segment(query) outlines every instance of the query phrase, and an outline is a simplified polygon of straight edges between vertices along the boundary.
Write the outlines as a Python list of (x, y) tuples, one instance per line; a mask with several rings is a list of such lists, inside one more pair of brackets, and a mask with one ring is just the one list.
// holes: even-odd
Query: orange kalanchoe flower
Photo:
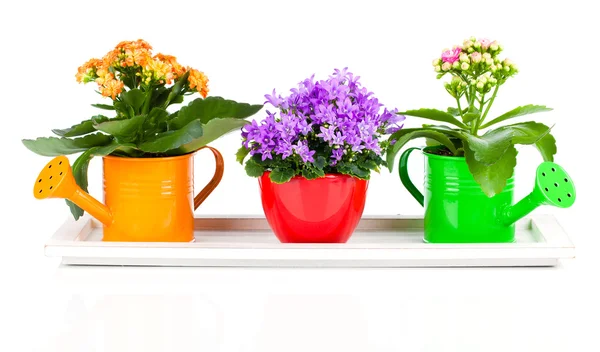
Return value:
[(158, 60), (150, 60), (144, 69), (144, 74), (146, 84), (149, 84), (151, 80), (158, 81), (156, 82), (162, 83), (171, 84), (173, 78), (172, 66), (165, 62)]
[(76, 81), (86, 83), (94, 81), (98, 84), (101, 95), (114, 99), (124, 90), (126, 81), (129, 89), (143, 88), (149, 89), (155, 86), (172, 84), (174, 80), (189, 72), (186, 91), (191, 92), (196, 91), (204, 97), (208, 95), (208, 79), (203, 72), (180, 65), (175, 56), (167, 55), (159, 53), (153, 56), (151, 52), (152, 48), (146, 41), (141, 39), (134, 41), (122, 41), (114, 49), (110, 51), (101, 59), (91, 59), (79, 68), (76, 77)]
[(112, 79), (105, 82), (104, 83), (101, 87), (101, 94), (105, 97), (109, 97), (109, 96), (114, 100), (115, 100), (117, 95), (121, 93), (124, 87), (124, 83), (115, 79)]
[(136, 65), (145, 66), (147, 61), (151, 58), (150, 50), (153, 48), (145, 41), (140, 39), (136, 41), (123, 41), (118, 44), (113, 51), (109, 52), (105, 57), (105, 61), (111, 65), (125, 67), (132, 67)]
[(118, 44), (115, 48), (116, 49), (121, 49), (125, 50), (128, 48), (137, 48), (149, 50), (152, 50), (152, 46), (147, 42), (142, 39), (139, 39), (135, 41), (123, 41)]
[(189, 75), (188, 80), (190, 89), (196, 89), (204, 99), (208, 94), (209, 90), (207, 86), (208, 82), (208, 79), (204, 73), (195, 69), (189, 68)]
[(102, 66), (102, 60), (92, 58), (83, 65), (79, 67), (77, 72), (76, 77), (77, 82), (82, 83), (82, 82), (87, 83), (87, 81), (92, 81), (94, 76), (95, 72), (99, 66)]
[(159, 53), (154, 56), (154, 60), (159, 60), (166, 63), (170, 64), (172, 68), (173, 73), (178, 77), (182, 76), (186, 71), (186, 70), (183, 66), (178, 63), (176, 58), (175, 56), (160, 54), (162, 53)]
[(100, 87), (106, 82), (114, 79), (114, 75), (112, 73), (108, 72), (107, 68), (103, 67), (101, 67), (97, 69), (96, 73), (97, 77), (95, 81)]
[(121, 65), (131, 67), (136, 65), (145, 66), (146, 64), (151, 58), (149, 51), (145, 49), (129, 48), (125, 50), (125, 57)]

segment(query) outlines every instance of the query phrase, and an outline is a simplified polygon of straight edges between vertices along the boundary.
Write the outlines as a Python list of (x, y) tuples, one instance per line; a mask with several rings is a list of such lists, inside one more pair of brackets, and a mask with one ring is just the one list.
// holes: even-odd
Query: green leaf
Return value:
[(473, 106), (471, 106), (467, 111), (464, 115), (463, 113), (462, 119), (465, 124), (477, 119), (481, 116), (481, 112), (476, 108)]
[(243, 165), (244, 160), (249, 153), (251, 151), (246, 148), (247, 147), (241, 146), (236, 153), (236, 161)]
[(378, 164), (373, 160), (369, 159), (366, 160), (358, 161), (358, 166), (364, 169), (367, 169), (377, 171), (379, 170)]
[(556, 152), (555, 140), (552, 136), (546, 137), (550, 132), (550, 128), (542, 124), (534, 122), (525, 122), (501, 127), (487, 132), (481, 136), (477, 136), (467, 133), (463, 133), (469, 147), (473, 153), (475, 159), (482, 163), (489, 165), (494, 163), (501, 158), (508, 148), (515, 144), (536, 144), (545, 159), (552, 160), (552, 157)]
[(497, 123), (513, 118), (539, 112), (544, 112), (554, 110), (542, 105), (536, 105), (528, 104), (530, 105), (521, 106), (514, 109), (484, 124), (479, 128), (483, 129), (489, 127)]
[(253, 177), (258, 177), (262, 176), (265, 170), (265, 168), (261, 165), (257, 163), (256, 162), (253, 158), (250, 158), (246, 163), (245, 168), (247, 175)]
[(490, 131), (481, 136), (476, 136), (469, 133), (463, 133), (470, 151), (472, 151), (475, 159), (483, 164), (490, 165), (498, 161), (510, 146), (512, 146), (512, 132), (509, 130), (498, 130)]
[(534, 144), (542, 156), (545, 161), (553, 161), (553, 156), (557, 153), (556, 141), (554, 137), (550, 134), (551, 128), (541, 123), (531, 121), (529, 122), (519, 123), (502, 127), (502, 129), (511, 129), (513, 132), (513, 137), (512, 142), (515, 144)]
[(169, 105), (175, 104), (179, 104), (183, 102), (184, 101), (184, 97), (181, 95), (179, 95), (170, 101)]
[(86, 151), (91, 147), (107, 145), (114, 139), (112, 137), (101, 133), (97, 133), (95, 134), (90, 134), (80, 138), (71, 139), (67, 138), (47, 137), (43, 137), (32, 140), (22, 139), (23, 144), (30, 150), (37, 154), (45, 156), (55, 156), (72, 154)]
[(336, 166), (339, 172), (343, 174), (345, 174), (363, 179), (368, 179), (370, 174), (370, 170), (361, 168), (357, 164), (353, 163), (350, 163), (338, 162)]
[(421, 109), (417, 110), (410, 110), (403, 112), (397, 114), (419, 117), (437, 121), (449, 123), (464, 129), (467, 129), (468, 127), (457, 119), (451, 114), (440, 110), (432, 109)]
[(198, 150), (200, 148), (208, 144), (226, 134), (235, 130), (239, 130), (243, 126), (248, 123), (248, 121), (234, 118), (219, 118), (217, 119), (213, 119), (203, 126), (203, 132), (201, 136), (194, 139), (186, 144), (175, 150), (169, 151), (169, 155), (176, 155), (183, 154)]
[(158, 133), (167, 131), (167, 127), (166, 122), (168, 118), (169, 114), (165, 109), (154, 107), (150, 112), (147, 119), (145, 120), (143, 125), (144, 135), (144, 140), (153, 137)]
[(123, 101), (128, 105), (133, 108), (133, 110), (137, 113), (143, 105), (146, 97), (146, 94), (142, 90), (138, 89), (132, 89), (121, 94)]
[(443, 73), (438, 73), (436, 76), (437, 79), (439, 79), (443, 77), (447, 72), (441, 72)]
[(152, 96), (151, 105), (152, 106), (159, 107), (163, 106), (166, 102), (167, 98), (172, 90), (170, 88), (168, 89), (163, 86), (156, 88)]
[[(86, 192), (88, 192), (88, 174), (87, 172), (89, 163), (94, 156), (104, 156), (110, 154), (121, 146), (115, 141), (114, 141), (108, 145), (101, 147), (92, 147), (80, 155), (73, 164), (72, 169), (74, 178), (77, 184)], [(84, 213), (83, 209), (66, 199), (66, 202), (75, 220), (78, 220)]]
[(253, 115), (261, 109), (264, 105), (252, 105), (245, 103), (239, 103), (232, 100), (226, 100), (220, 97), (210, 97), (205, 99), (198, 98), (191, 102), (186, 106), (181, 108), (177, 116), (170, 121), (170, 125), (172, 129), (177, 129), (195, 119), (200, 119), (205, 124), (215, 118), (231, 118), (242, 119)]
[(325, 176), (325, 172), (322, 168), (306, 167), (302, 170), (302, 176), (307, 179), (309, 180), (314, 179)]
[(132, 107), (131, 107), (127, 104), (121, 101), (114, 101), (113, 103), (115, 110), (123, 116), (129, 118), (133, 117), (135, 114)]
[(465, 158), (471, 173), (476, 181), (481, 187), (482, 190), (489, 198), (501, 192), (504, 188), (508, 179), (513, 175), (516, 162), (517, 150), (511, 145), (501, 157), (494, 163), (490, 165), (483, 164), (476, 159), (473, 152), (468, 145), (465, 145)]
[(116, 137), (120, 143), (128, 143), (135, 142), (138, 137), (147, 116), (145, 115), (139, 115), (129, 119), (112, 120), (94, 125), (96, 129), (104, 132)]
[(175, 99), (182, 94), (184, 88), (187, 83), (188, 78), (191, 71), (187, 71), (179, 78), (175, 80), (175, 84), (171, 87), (170, 92), (167, 99), (167, 105), (170, 105), (170, 102)]
[(322, 170), (327, 164), (327, 159), (323, 156), (317, 156), (313, 164), (316, 168)]
[(101, 104), (91, 104), (92, 106), (100, 109), (109, 110), (115, 110), (115, 107), (113, 105)]
[(445, 132), (436, 131), (431, 129), (403, 129), (389, 136), (390, 140), (394, 139), (397, 141), (386, 150), (386, 158), (388, 169), (392, 172), (393, 170), (394, 160), (397, 154), (404, 145), (413, 139), (424, 137), (432, 139), (437, 141), (448, 148), (453, 154), (456, 154), (456, 148)]
[(447, 110), (448, 113), (456, 117), (457, 116), (459, 116), (461, 112), (458, 108), (450, 107), (448, 107)]
[(108, 117), (101, 115), (97, 115), (93, 117), (94, 120), (91, 119), (82, 121), (81, 123), (77, 124), (65, 129), (53, 129), (52, 132), (57, 135), (63, 137), (73, 137), (87, 134), (97, 131), (94, 127), (94, 121), (98, 121), (103, 122), (108, 120)]
[(289, 168), (275, 168), (271, 171), (270, 175), (270, 179), (275, 183), (280, 184), (287, 182), (291, 180), (291, 178), (295, 176), (295, 173), (293, 169)]
[(160, 134), (154, 139), (143, 143), (138, 146), (139, 149), (146, 152), (155, 153), (162, 153), (176, 149), (187, 143), (189, 143), (202, 135), (203, 133), (202, 123), (198, 120), (192, 121), (184, 127), (175, 131), (171, 131)]

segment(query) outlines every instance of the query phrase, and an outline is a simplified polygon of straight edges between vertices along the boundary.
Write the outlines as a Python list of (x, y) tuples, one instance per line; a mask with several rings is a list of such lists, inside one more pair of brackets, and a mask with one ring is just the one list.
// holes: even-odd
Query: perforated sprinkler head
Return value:
[(537, 167), (534, 189), (530, 194), (513, 206), (507, 208), (503, 215), (502, 220), (505, 224), (509, 225), (520, 219), (541, 205), (550, 205), (562, 208), (567, 208), (573, 205), (575, 201), (576, 195), (575, 187), (573, 181), (566, 171), (560, 166), (553, 162), (544, 162)]
[(574, 204), (576, 196), (576, 193), (573, 181), (565, 170), (557, 164), (552, 162), (545, 162), (540, 164), (536, 173), (536, 182), (534, 192), (534, 197), (541, 203), (555, 206), (563, 208), (567, 208)]
[(67, 156), (57, 156), (44, 166), (34, 183), (33, 192), (34, 197), (38, 199), (55, 198), (65, 198), (76, 204), (107, 226), (112, 223), (112, 217), (108, 208), (104, 205), (96, 200), (84, 191), (77, 184), (75, 180)]
[(38, 199), (55, 198), (68, 198), (76, 191), (78, 187), (74, 179), (68, 158), (65, 156), (58, 156), (51, 160), (41, 171), (36, 179), (33, 189), (34, 197)]

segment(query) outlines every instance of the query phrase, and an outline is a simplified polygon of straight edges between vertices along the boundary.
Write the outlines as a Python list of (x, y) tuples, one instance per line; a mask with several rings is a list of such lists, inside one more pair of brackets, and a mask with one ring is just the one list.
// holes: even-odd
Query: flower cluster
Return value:
[(502, 84), (510, 77), (514, 76), (518, 71), (517, 67), (511, 60), (507, 59), (502, 60), (498, 57), (504, 48), (496, 41), (492, 41), (488, 39), (481, 39), (477, 40), (474, 36), (463, 41), (463, 46), (455, 46), (451, 49), (444, 49), (440, 57), (435, 59), (432, 64), (439, 77), (449, 73), (454, 77), (453, 81), (446, 84), (446, 88), (451, 95), (455, 96), (459, 96), (461, 90), (470, 85), (476, 88), (479, 93), (486, 93), (493, 89), (497, 84)]
[(114, 101), (127, 85), (131, 89), (143, 86), (147, 88), (172, 84), (174, 80), (187, 74), (188, 87), (190, 92), (198, 92), (205, 98), (208, 93), (208, 79), (201, 71), (180, 65), (174, 56), (160, 54), (152, 55), (152, 47), (145, 41), (140, 39), (136, 41), (123, 41), (101, 59), (91, 59), (77, 69), (76, 80), (81, 83), (96, 82), (102, 95), (106, 97), (111, 97)]
[(334, 72), (327, 80), (314, 81), (314, 76), (305, 80), (286, 97), (279, 95), (274, 91), (266, 96), (267, 102), (280, 110), (275, 113), (267, 111), (267, 117), (259, 123), (254, 121), (242, 129), (243, 149), (253, 157), (246, 164), (246, 170), (253, 176), (258, 176), (263, 173), (256, 165), (262, 166), (264, 170), (277, 174), (284, 171), (286, 176), (278, 180), (284, 182), (293, 176), (300, 174), (309, 179), (322, 176), (326, 173), (343, 173), (367, 179), (371, 170), (377, 170), (383, 161), (380, 155), (389, 142), (380, 140), (382, 135), (392, 133), (400, 129), (404, 117), (396, 114), (396, 110), (381, 109), (382, 105), (368, 90), (360, 85), (359, 78), (345, 69)]
[[(498, 95), (500, 87), (518, 72), (516, 65), (508, 59), (502, 59), (498, 56), (503, 50), (502, 46), (495, 41), (471, 37), (458, 46), (443, 51), (440, 57), (436, 58), (433, 63), (438, 79), (448, 74), (452, 77), (444, 86), (453, 99), (453, 105), (443, 110), (428, 108), (406, 110), (405, 115), (432, 120), (430, 124), (423, 124), (422, 128), (400, 130), (388, 138), (397, 141), (386, 150), (387, 165), (392, 172), (395, 157), (406, 144), (414, 139), (426, 137), (428, 146), (436, 147), (426, 149), (425, 153), (438, 155), (463, 157), (474, 179), (489, 198), (504, 191), (507, 181), (514, 174), (517, 152), (515, 144), (535, 145), (545, 161), (552, 161), (556, 150), (556, 140), (550, 133), (550, 127), (534, 121), (506, 124), (507, 120), (535, 113), (551, 111), (547, 106), (530, 104), (517, 107), (500, 115), (491, 109)], [(439, 121), (451, 125), (439, 125)]]

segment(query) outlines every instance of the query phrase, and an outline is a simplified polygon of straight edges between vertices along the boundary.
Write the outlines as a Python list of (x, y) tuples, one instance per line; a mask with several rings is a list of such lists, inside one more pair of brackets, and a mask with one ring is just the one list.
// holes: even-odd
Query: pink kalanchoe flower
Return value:
[(473, 52), (471, 55), (471, 60), (473, 63), (477, 63), (481, 62), (482, 58), (482, 57), (481, 53), (477, 52)]
[(452, 49), (446, 50), (442, 52), (442, 60), (443, 62), (454, 63), (454, 62), (458, 61), (461, 53), (461, 48), (459, 47), (455, 47)]
[(490, 46), (492, 42), (491, 40), (486, 38), (483, 38), (478, 40), (478, 41), (481, 45), (482, 49), (487, 50)]

